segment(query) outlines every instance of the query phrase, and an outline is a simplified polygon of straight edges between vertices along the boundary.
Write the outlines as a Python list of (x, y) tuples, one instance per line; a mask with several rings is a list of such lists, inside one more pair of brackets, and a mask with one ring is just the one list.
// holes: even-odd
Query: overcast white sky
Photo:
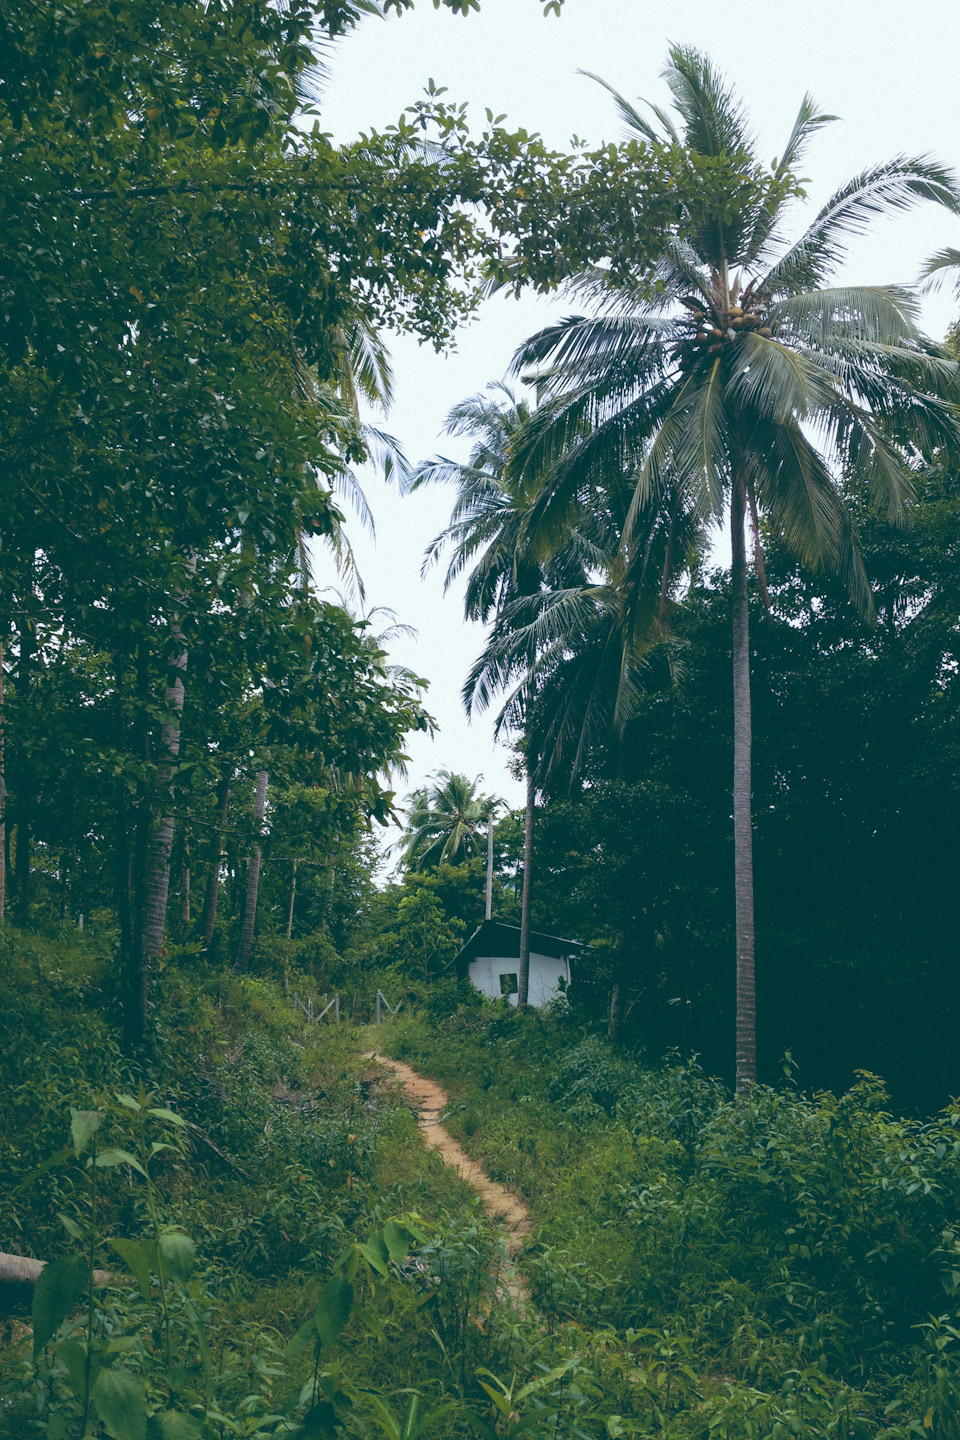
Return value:
[[(668, 94), (659, 76), (669, 41), (692, 43), (707, 51), (742, 93), (768, 159), (779, 153), (805, 89), (841, 120), (814, 139), (806, 162), (810, 214), (839, 183), (866, 165), (902, 153), (934, 152), (950, 164), (960, 165), (956, 74), (960, 13), (955, 0), (809, 0), (801, 7), (778, 0), (711, 0), (567, 0), (561, 19), (543, 18), (538, 0), (481, 0), (482, 11), (461, 19), (420, 0), (414, 13), (384, 22), (370, 20), (335, 53), (322, 116), (323, 127), (343, 142), (364, 129), (386, 126), (420, 95), (430, 78), (448, 87), (452, 99), (469, 101), (481, 122), (485, 105), (561, 148), (576, 134), (596, 143), (621, 136), (610, 96), (576, 71), (596, 71), (631, 98), (640, 95), (666, 103)], [(443, 595), (441, 570), (419, 578), (424, 547), (447, 521), (452, 494), (440, 487), (402, 499), (372, 476), (363, 477), (378, 523), (375, 543), (353, 522), (351, 532), (371, 605), (386, 606), (418, 631), (416, 637), (391, 644), (392, 655), (431, 681), (426, 705), (440, 725), (436, 739), (411, 738), (411, 785), (443, 766), (482, 776), (486, 788), (522, 804), (522, 787), (507, 773), (508, 750), (494, 745), (488, 721), (466, 722), (458, 696), (466, 672), (482, 642), (481, 630), (463, 623), (459, 592)], [(490, 300), (477, 320), (462, 332), (455, 353), (440, 356), (401, 337), (393, 343), (398, 398), (388, 424), (414, 462), (440, 450), (460, 457), (468, 446), (440, 438), (448, 408), (503, 375), (516, 345), (557, 312), (557, 303), (530, 298)], [(847, 273), (866, 282), (912, 281), (924, 256), (946, 244), (960, 245), (960, 222), (931, 208), (882, 224), (852, 250)], [(925, 302), (925, 327), (939, 337), (953, 316), (949, 295)]]

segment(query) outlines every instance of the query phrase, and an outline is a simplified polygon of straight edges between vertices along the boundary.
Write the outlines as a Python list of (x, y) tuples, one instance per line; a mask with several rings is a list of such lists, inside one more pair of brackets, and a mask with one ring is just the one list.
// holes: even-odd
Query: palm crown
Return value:
[(490, 821), (497, 803), (494, 798), (478, 793), (476, 781), (448, 770), (440, 770), (427, 784), (413, 792), (408, 803), (406, 824), (401, 842), (405, 865), (412, 870), (430, 869), (442, 863), (456, 864), (480, 854), (483, 848), (485, 827)]
[[(916, 450), (954, 442), (957, 424), (948, 399), (955, 369), (917, 330), (913, 297), (902, 287), (828, 286), (851, 237), (861, 233), (874, 216), (926, 199), (958, 208), (953, 177), (930, 158), (900, 159), (866, 170), (831, 197), (798, 241), (785, 246), (781, 239), (788, 200), (772, 212), (759, 206), (722, 216), (686, 240), (669, 242), (655, 278), (659, 300), (647, 304), (627, 287), (612, 293), (601, 270), (581, 277), (571, 289), (599, 307), (601, 314), (571, 317), (539, 333), (520, 350), (514, 364), (523, 371), (534, 369), (546, 401), (532, 421), (515, 461), (520, 471), (547, 477), (532, 508), (533, 524), (554, 529), (612, 469), (635, 474), (635, 510), (679, 475), (689, 503), (707, 517), (720, 519), (738, 476), (747, 507), (766, 513), (801, 559), (814, 566), (839, 565), (862, 605), (870, 602), (849, 518), (834, 477), (842, 470), (851, 481), (865, 483), (893, 516), (900, 516), (910, 491), (910, 457)], [(654, 108), (651, 121), (621, 96), (615, 97), (626, 122), (648, 140), (675, 141), (706, 155), (738, 155), (746, 170), (757, 166), (756, 147), (740, 107), (703, 55), (675, 46), (665, 73), (680, 119)], [(807, 96), (776, 168), (781, 174), (799, 165), (810, 136), (834, 117), (820, 113)]]

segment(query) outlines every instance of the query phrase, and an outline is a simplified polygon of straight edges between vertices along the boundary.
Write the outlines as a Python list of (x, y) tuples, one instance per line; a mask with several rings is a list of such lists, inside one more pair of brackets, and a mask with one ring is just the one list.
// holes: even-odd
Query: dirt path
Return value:
[(479, 1194), (484, 1211), (491, 1219), (501, 1221), (507, 1230), (505, 1249), (510, 1263), (504, 1287), (508, 1295), (521, 1305), (529, 1299), (529, 1289), (515, 1262), (533, 1225), (528, 1208), (520, 1197), (489, 1177), (481, 1165), (466, 1154), (458, 1142), (439, 1122), (439, 1117), (448, 1104), (448, 1097), (437, 1083), (419, 1075), (410, 1066), (374, 1051), (364, 1053), (366, 1058), (372, 1060), (395, 1076), (417, 1113), (419, 1127), (428, 1146), (438, 1151), (445, 1163), (454, 1168), (462, 1179)]

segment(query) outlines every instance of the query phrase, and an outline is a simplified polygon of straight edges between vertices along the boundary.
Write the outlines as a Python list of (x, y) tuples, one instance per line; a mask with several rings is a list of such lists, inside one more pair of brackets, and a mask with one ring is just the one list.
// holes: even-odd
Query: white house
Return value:
[[(513, 1006), (517, 1003), (520, 944), (520, 927), (486, 919), (470, 937), (452, 963), (459, 978), (467, 977), (488, 998), (508, 998)], [(528, 1004), (543, 1009), (568, 987), (571, 979), (571, 960), (581, 948), (577, 942), (531, 930), (530, 937)]]

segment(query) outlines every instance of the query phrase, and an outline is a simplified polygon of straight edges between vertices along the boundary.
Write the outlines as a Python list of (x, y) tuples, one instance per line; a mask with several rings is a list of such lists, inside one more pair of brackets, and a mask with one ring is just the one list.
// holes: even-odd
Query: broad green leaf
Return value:
[(115, 1097), (119, 1104), (132, 1111), (139, 1113), (141, 1109), (139, 1102), (133, 1097), (127, 1094), (119, 1093)]
[(85, 1344), (73, 1339), (68, 1339), (60, 1343), (56, 1348), (56, 1354), (57, 1358), (66, 1370), (72, 1387), (76, 1396), (83, 1396), (86, 1380), (86, 1361), (87, 1353)]
[(74, 1239), (81, 1241), (84, 1239), (84, 1232), (77, 1222), (62, 1212), (58, 1212), (58, 1217), (70, 1236)]
[(383, 1276), (388, 1275), (388, 1254), (381, 1235), (377, 1233), (371, 1240), (360, 1244), (359, 1249), (361, 1254), (374, 1271)]
[(120, 1369), (110, 1369), (102, 1372), (92, 1390), (91, 1397), (95, 1409), (108, 1435), (114, 1440), (146, 1440), (147, 1420), (146, 1396), (142, 1381), (128, 1372)]
[(128, 1165), (146, 1178), (146, 1172), (135, 1156), (128, 1152), (117, 1148), (110, 1148), (98, 1154), (95, 1163), (98, 1168), (112, 1168), (122, 1165)]
[(89, 1266), (84, 1256), (64, 1258), (48, 1263), (40, 1273), (34, 1292), (32, 1305), (33, 1349), (36, 1356), (53, 1337), (77, 1304), (89, 1282)]
[(104, 1117), (102, 1112), (98, 1110), (80, 1111), (71, 1107), (71, 1136), (75, 1154), (78, 1156), (83, 1152), (93, 1135), (99, 1127)]
[(333, 1435), (337, 1429), (338, 1419), (335, 1407), (327, 1400), (321, 1400), (310, 1409), (305, 1416), (301, 1428), (297, 1433), (305, 1440), (313, 1440), (313, 1437), (321, 1437)]
[(186, 1235), (176, 1232), (160, 1236), (159, 1246), (165, 1273), (173, 1279), (186, 1283), (194, 1267), (196, 1256), (196, 1248), (192, 1239)]
[(151, 1278), (151, 1258), (142, 1242), (128, 1239), (111, 1239), (108, 1243), (124, 1262), (136, 1279), (143, 1299), (149, 1299)]
[(47, 1440), (66, 1440), (70, 1429), (70, 1422), (66, 1413), (61, 1408), (53, 1411), (46, 1425), (44, 1432)]
[(341, 1254), (335, 1263), (334, 1270), (342, 1273), (351, 1282), (355, 1279), (359, 1267), (360, 1251), (358, 1244), (351, 1244)]
[(181, 1128), (187, 1129), (187, 1122), (180, 1116), (174, 1112), (168, 1109), (160, 1107), (154, 1107), (147, 1110), (147, 1114), (157, 1118), (163, 1119)]
[(382, 1233), (384, 1242), (390, 1258), (395, 1261), (402, 1261), (408, 1255), (412, 1238), (410, 1231), (402, 1224), (395, 1220), (391, 1219), (386, 1222)]
[[(303, 1351), (318, 1335), (314, 1318), (310, 1317), (298, 1330), (288, 1343), (284, 1351), (285, 1359), (290, 1360)], [(312, 1378), (310, 1382), (312, 1388)]]
[(165, 1411), (152, 1416), (150, 1423), (151, 1440), (154, 1434), (161, 1440), (200, 1440), (202, 1433), (202, 1423), (194, 1416), (175, 1411)]
[(323, 1343), (330, 1344), (336, 1339), (348, 1321), (353, 1303), (353, 1287), (343, 1274), (335, 1274), (328, 1282), (321, 1294), (317, 1305), (314, 1319), (318, 1336)]

